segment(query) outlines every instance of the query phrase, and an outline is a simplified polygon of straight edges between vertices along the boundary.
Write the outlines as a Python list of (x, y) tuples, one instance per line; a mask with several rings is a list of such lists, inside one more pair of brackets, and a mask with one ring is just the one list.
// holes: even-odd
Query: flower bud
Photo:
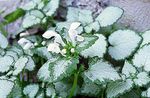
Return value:
[(44, 46), (45, 44), (46, 46), (46, 41), (43, 41), (41, 44)]
[(67, 53), (66, 49), (63, 49), (61, 52), (62, 55), (65, 55)]
[(74, 53), (75, 51), (75, 49), (73, 48), (71, 48), (71, 53)]

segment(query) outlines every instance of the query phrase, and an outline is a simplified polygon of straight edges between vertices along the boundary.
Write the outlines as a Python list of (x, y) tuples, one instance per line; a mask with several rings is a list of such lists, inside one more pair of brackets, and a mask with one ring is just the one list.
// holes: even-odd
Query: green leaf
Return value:
[(5, 57), (0, 57), (0, 72), (3, 72), (1, 73), (6, 72), (9, 70), (10, 66), (12, 66), (12, 65), (14, 61), (13, 57), (9, 56), (3, 56)]
[(67, 96), (68, 96), (72, 86), (72, 84), (67, 82), (68, 81), (61, 81), (54, 83), (54, 84), (56, 92), (58, 95), (59, 96), (63, 98), (67, 98)]
[(134, 83), (139, 86), (142, 87), (144, 85), (148, 84), (150, 81), (150, 79), (147, 73), (146, 72), (142, 72), (137, 75), (137, 78), (134, 79)]
[(23, 97), (22, 94), (22, 88), (17, 84), (15, 84), (11, 92), (8, 97), (9, 98), (22, 98)]
[(76, 21), (78, 21), (82, 23), (84, 25), (86, 25), (92, 22), (93, 22), (92, 12), (89, 10), (85, 10), (77, 8), (70, 7), (68, 8), (67, 17), (67, 21), (71, 21), (69, 22), (73, 21), (71, 22)]
[(110, 6), (110, 7), (105, 8), (99, 15), (96, 19), (98, 21), (99, 21), (101, 27), (105, 27), (113, 24), (116, 22), (117, 22), (118, 19), (121, 18), (122, 14), (123, 14), (123, 10), (121, 8), (115, 7)]
[(108, 40), (111, 46), (110, 46), (108, 51), (112, 58), (114, 58), (116, 60), (121, 60), (126, 58), (130, 56), (136, 49), (139, 45), (141, 41), (141, 37), (133, 31), (129, 30), (118, 30), (116, 31), (110, 35)]
[(95, 83), (100, 84), (103, 82), (112, 81), (119, 80), (120, 78), (120, 77), (116, 70), (107, 62), (101, 60), (92, 65), (88, 65), (90, 66), (88, 70), (84, 72), (84, 78), (90, 80), (90, 81)]
[(88, 48), (81, 52), (81, 56), (82, 55), (87, 58), (88, 57), (95, 57), (96, 56), (100, 58), (103, 57), (104, 53), (106, 52), (107, 46), (106, 38), (101, 34), (94, 34), (98, 37), (98, 41), (97, 39), (93, 45), (90, 45), (92, 46)]
[(127, 81), (116, 82), (118, 81), (110, 83), (107, 87), (108, 87), (106, 91), (107, 95), (107, 98), (115, 98), (119, 95), (130, 91), (131, 90), (133, 86), (133, 82), (130, 80), (125, 80)]
[(3, 23), (0, 23), (0, 33), (2, 33), (6, 38), (8, 34), (9, 33), (5, 30), (4, 25)]
[(7, 97), (11, 92), (13, 88), (14, 84), (13, 82), (6, 80), (0, 80), (0, 86), (1, 84), (0, 89), (0, 98), (7, 98)]
[(19, 58), (15, 64), (14, 67), (15, 71), (14, 69), (13, 75), (18, 75), (24, 68), (28, 62), (28, 58), (27, 57), (23, 57), (23, 56)]
[(101, 90), (102, 90), (100, 86), (101, 85), (99, 85), (92, 83), (84, 83), (81, 88), (81, 94), (84, 95), (93, 96), (91, 97), (95, 96), (99, 96), (97, 95), (100, 94)]
[(150, 45), (148, 45), (150, 44), (146, 45), (140, 49), (138, 51), (134, 56), (133, 60), (131, 61), (133, 61), (133, 65), (135, 65), (135, 67), (142, 68), (146, 71), (150, 71)]
[(6, 20), (6, 24), (8, 24), (15, 21), (21, 17), (25, 15), (25, 11), (23, 9), (19, 8), (18, 9), (10, 13), (3, 18)]
[(4, 49), (5, 48), (8, 46), (8, 41), (6, 37), (0, 33), (0, 47)]
[(35, 98), (36, 95), (39, 89), (39, 85), (37, 84), (30, 84), (28, 85), (24, 88), (23, 93), (30, 98)]

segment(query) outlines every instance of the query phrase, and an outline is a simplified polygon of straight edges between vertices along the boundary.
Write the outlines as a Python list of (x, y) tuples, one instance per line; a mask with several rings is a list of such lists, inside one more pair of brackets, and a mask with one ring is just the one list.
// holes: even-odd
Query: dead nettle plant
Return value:
[[(0, 86), (0, 98), (67, 98), (71, 98), (79, 95), (84, 96), (96, 97), (101, 98), (133, 98), (150, 97), (150, 87), (149, 89), (150, 78), (149, 74), (150, 68), (150, 30), (143, 33), (138, 33), (132, 30), (125, 28), (120, 28), (116, 23), (121, 17), (124, 11), (120, 8), (111, 6), (106, 8), (94, 19), (91, 11), (78, 9), (79, 8), (68, 7), (68, 12), (66, 17), (66, 21), (61, 22), (53, 19), (55, 26), (47, 29), (44, 34), (40, 35), (32, 35), (32, 36), (27, 33), (20, 33), (20, 37), (18, 41), (13, 45), (9, 45), (8, 41), (4, 35), (0, 34)], [(23, 19), (23, 23), (24, 31), (44, 21), (46, 22), (46, 28), (51, 23), (44, 17), (48, 16), (52, 17), (58, 6), (59, 1), (55, 0), (51, 0), (45, 3), (39, 0), (34, 0), (22, 8), (27, 11)], [(48, 5), (52, 6), (45, 6), (44, 4)], [(9, 14), (10, 16), (13, 14)]]

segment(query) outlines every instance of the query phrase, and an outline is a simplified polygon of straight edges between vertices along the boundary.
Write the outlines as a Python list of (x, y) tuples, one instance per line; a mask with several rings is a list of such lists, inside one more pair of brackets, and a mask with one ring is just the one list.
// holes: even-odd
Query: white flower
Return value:
[(75, 30), (82, 24), (79, 22), (73, 22), (70, 26), (70, 27), (69, 31), (74, 30)]
[(69, 34), (69, 36), (71, 40), (73, 45), (77, 44), (76, 43), (76, 41), (83, 41), (84, 39), (85, 38), (79, 35), (78, 34), (77, 30), (76, 30), (80, 25), (82, 23), (77, 22), (73, 22), (75, 23), (72, 23), (70, 27), (68, 32)]
[(30, 41), (24, 38), (21, 38), (18, 42), (19, 45), (22, 45), (27, 43), (30, 42)]
[(47, 39), (52, 38), (50, 37), (54, 37), (58, 35), (57, 32), (56, 32), (52, 30), (49, 30), (45, 32), (42, 36)]
[(34, 45), (32, 42), (24, 38), (21, 38), (18, 42), (18, 43), (22, 48), (26, 50), (33, 47)]
[(55, 42), (62, 44), (64, 47), (65, 44), (62, 39), (60, 35), (56, 32), (51, 30), (49, 30), (45, 32), (42, 36), (47, 39), (54, 37), (54, 43), (57, 43)]
[(34, 44), (33, 46), (33, 43), (28, 43), (24, 45), (23, 48), (25, 50), (32, 48), (33, 48)]
[(30, 35), (30, 33), (26, 31), (27, 32), (21, 33), (20, 32), (20, 37), (22, 37)]
[(75, 51), (75, 49), (73, 48), (71, 48), (71, 53), (74, 53)]
[(72, 31), (68, 31), (69, 35), (70, 38), (73, 45), (77, 44), (76, 43), (76, 38), (78, 34), (79, 33), (75, 30), (70, 30)]
[(57, 43), (50, 43), (48, 46), (48, 51), (52, 52), (53, 53), (60, 53), (61, 49), (60, 51), (59, 44)]

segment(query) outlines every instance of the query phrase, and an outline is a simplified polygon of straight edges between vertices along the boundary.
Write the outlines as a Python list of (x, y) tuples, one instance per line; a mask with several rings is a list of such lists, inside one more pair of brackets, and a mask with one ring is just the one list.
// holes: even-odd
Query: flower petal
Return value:
[(52, 30), (49, 30), (45, 32), (42, 36), (47, 39), (52, 38), (50, 37), (54, 37), (58, 35), (58, 33)]
[(21, 38), (18, 42), (19, 45), (21, 45), (31, 42), (25, 38)]
[(53, 53), (60, 53), (60, 51), (59, 44), (57, 43), (50, 43), (48, 46), (48, 51), (52, 52)]
[(82, 24), (79, 22), (73, 22), (70, 26), (69, 30), (75, 30)]
[(32, 48), (34, 45), (34, 44), (30, 42), (30, 43), (25, 44), (23, 47), (24, 51), (25, 50)]
[(62, 46), (66, 46), (65, 45), (64, 41), (63, 41), (61, 36), (58, 34), (57, 35), (55, 38), (54, 43), (58, 43), (62, 45)]
[(77, 44), (76, 43), (76, 41), (75, 41), (78, 34), (79, 33), (75, 30), (70, 30), (69, 32), (68, 30), (69, 36), (73, 45)]

